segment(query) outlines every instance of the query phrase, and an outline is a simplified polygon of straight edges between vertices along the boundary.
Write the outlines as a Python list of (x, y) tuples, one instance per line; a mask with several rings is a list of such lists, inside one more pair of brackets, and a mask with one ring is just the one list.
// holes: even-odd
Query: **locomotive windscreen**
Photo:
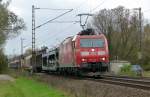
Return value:
[(102, 39), (80, 39), (80, 47), (104, 47), (104, 40)]

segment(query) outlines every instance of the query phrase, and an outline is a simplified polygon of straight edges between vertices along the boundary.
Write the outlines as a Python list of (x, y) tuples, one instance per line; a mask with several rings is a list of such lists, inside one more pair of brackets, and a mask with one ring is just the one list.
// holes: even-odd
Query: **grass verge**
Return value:
[(26, 78), (17, 78), (15, 82), (9, 82), (0, 81), (0, 97), (66, 97), (62, 92), (50, 87), (43, 83), (38, 82), (33, 80), (30, 80)]
[(144, 71), (143, 74), (144, 77), (150, 77), (150, 71)]

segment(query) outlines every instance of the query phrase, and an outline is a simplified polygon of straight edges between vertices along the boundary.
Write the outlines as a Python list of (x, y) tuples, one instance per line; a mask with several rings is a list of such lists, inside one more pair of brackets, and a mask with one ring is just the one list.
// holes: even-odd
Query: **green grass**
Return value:
[(144, 77), (150, 77), (150, 71), (144, 71), (143, 74)]
[(119, 75), (131, 76), (134, 77), (138, 76), (136, 73), (131, 70), (131, 65), (125, 65), (121, 68), (121, 72), (120, 70)]
[(0, 97), (65, 97), (64, 94), (63, 92), (62, 94), (62, 92), (50, 87), (43, 83), (38, 82), (33, 80), (31, 80), (24, 78), (19, 78), (14, 82), (5, 82), (0, 81)]

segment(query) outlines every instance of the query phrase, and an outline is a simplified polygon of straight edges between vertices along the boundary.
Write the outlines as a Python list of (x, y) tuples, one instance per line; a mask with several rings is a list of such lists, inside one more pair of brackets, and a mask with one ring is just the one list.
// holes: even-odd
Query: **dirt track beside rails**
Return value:
[(0, 74), (0, 81), (14, 81), (15, 79), (8, 75), (4, 74)]
[(41, 76), (37, 79), (43, 82), (45, 82), (49, 84), (49, 85), (60, 89), (70, 94), (74, 97), (150, 97), (150, 91), (146, 91), (138, 89), (122, 86), (109, 84), (108, 84), (97, 82), (85, 80), (71, 79), (62, 77), (47, 75), (41, 75), (43, 76), (37, 75), (39, 76)]

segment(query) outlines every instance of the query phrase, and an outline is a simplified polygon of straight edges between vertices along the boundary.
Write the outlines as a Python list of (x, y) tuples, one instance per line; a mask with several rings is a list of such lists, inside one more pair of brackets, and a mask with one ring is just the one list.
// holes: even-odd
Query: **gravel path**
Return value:
[(84, 80), (77, 80), (71, 79), (60, 77), (53, 76), (49, 75), (42, 75), (39, 80), (47, 83), (52, 86), (59, 88), (65, 91), (70, 93), (68, 94), (74, 95), (76, 97), (150, 97), (150, 91), (147, 91), (139, 89), (132, 88), (123, 86), (108, 84), (97, 82), (90, 81)]
[(8, 75), (4, 74), (0, 74), (0, 81), (13, 81), (16, 80), (12, 77)]

